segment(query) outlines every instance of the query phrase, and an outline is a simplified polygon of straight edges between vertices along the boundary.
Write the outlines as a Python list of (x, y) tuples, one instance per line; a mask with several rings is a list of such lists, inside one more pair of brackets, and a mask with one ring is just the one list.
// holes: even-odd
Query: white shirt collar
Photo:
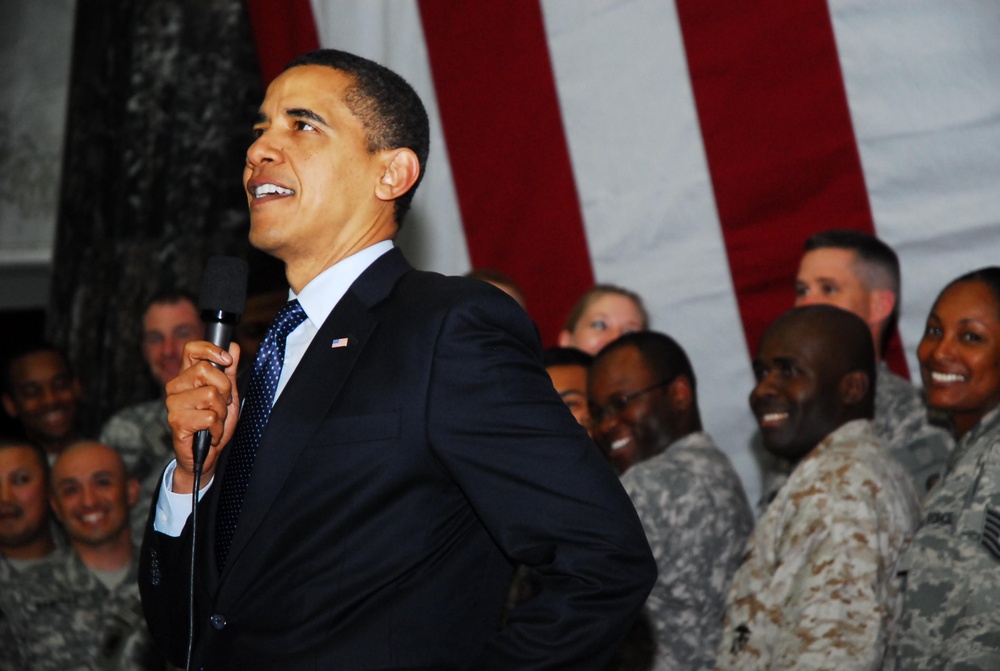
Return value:
[(312, 325), (317, 329), (324, 323), (334, 307), (346, 293), (349, 288), (366, 269), (378, 258), (393, 248), (392, 240), (384, 240), (343, 259), (321, 273), (308, 283), (298, 295), (289, 289), (289, 300), (297, 298)]

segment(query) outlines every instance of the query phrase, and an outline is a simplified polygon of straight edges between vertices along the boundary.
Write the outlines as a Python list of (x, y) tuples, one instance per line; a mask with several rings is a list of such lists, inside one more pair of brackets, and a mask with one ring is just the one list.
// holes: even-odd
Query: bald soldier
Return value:
[(890, 654), (890, 633), (899, 614), (900, 590), (893, 568), (918, 523), (919, 503), (917, 492), (906, 470), (886, 452), (873, 430), (875, 357), (872, 338), (864, 321), (851, 313), (826, 304), (792, 309), (777, 319), (761, 338), (753, 364), (757, 383), (749, 398), (768, 451), (795, 464), (789, 478), (755, 528), (731, 585), (717, 669), (742, 671), (800, 669), (877, 670)]
[(122, 671), (159, 671), (165, 664), (142, 618), (136, 574), (136, 551), (129, 525), (129, 509), (136, 500), (138, 483), (127, 475), (121, 456), (110, 446), (91, 441), (80, 441), (66, 448), (53, 464), (51, 476), (51, 507), (66, 531), (70, 549), (53, 560), (21, 571), (17, 585), (0, 596), (0, 608), (9, 620), (16, 650), (10, 652), (30, 661), (30, 668), (40, 671), (63, 671), (70, 668), (95, 669), (113, 668)]

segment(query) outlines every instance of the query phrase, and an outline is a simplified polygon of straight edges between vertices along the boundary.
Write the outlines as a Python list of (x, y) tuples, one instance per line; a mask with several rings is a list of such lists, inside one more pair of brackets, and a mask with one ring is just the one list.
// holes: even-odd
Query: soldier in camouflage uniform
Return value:
[[(104, 584), (74, 551), (58, 551), (51, 560), (31, 567), (20, 573), (17, 581), (0, 594), (0, 610), (7, 615), (16, 647), (10, 651), (15, 657), (10, 668), (38, 671), (100, 670), (147, 671), (164, 669), (164, 662), (149, 633), (143, 617), (137, 584), (136, 570), (137, 562), (133, 561), (114, 587)], [(6, 650), (0, 657), (7, 658)]]
[(883, 441), (889, 451), (910, 473), (919, 492), (926, 494), (945, 472), (954, 442), (947, 430), (930, 422), (925, 404), (919, 390), (903, 378), (891, 372), (881, 358), (897, 323), (900, 288), (899, 262), (895, 252), (885, 243), (866, 233), (848, 230), (833, 230), (816, 234), (806, 241), (796, 281), (796, 305), (831, 304), (855, 313), (867, 323), (876, 347), (877, 369), (874, 425), (876, 436)]
[(47, 671), (65, 671), (71, 669), (137, 671), (163, 670), (165, 662), (154, 644), (143, 619), (136, 575), (138, 549), (133, 545), (128, 522), (128, 508), (136, 494), (137, 482), (128, 480), (120, 456), (108, 446), (91, 442), (75, 443), (61, 454), (52, 468), (52, 506), (66, 528), (71, 547), (21, 571), (14, 582), (0, 593), (0, 609), (9, 627), (8, 634), (14, 641), (10, 667)]
[[(0, 441), (0, 599), (17, 587), (21, 572), (38, 563), (50, 561), (56, 551), (56, 544), (50, 520), (48, 497), (48, 460), (42, 448), (19, 441)], [(19, 669), (25, 667), (9, 620), (0, 604), (0, 669)]]
[(922, 524), (898, 568), (905, 581), (904, 613), (900, 623), (899, 668), (905, 671), (931, 669), (975, 671), (1000, 670), (1000, 408), (1000, 268), (993, 267), (965, 275), (946, 287), (932, 309), (918, 353), (929, 403), (950, 413), (959, 440), (949, 472), (926, 500)]
[(870, 384), (875, 368), (872, 342), (863, 322), (851, 313), (825, 305), (793, 309), (778, 319), (762, 337), (753, 365), (758, 382), (750, 398), (767, 449), (797, 465), (755, 528), (742, 562), (733, 579), (717, 663), (720, 670), (834, 669), (875, 671), (893, 659), (892, 632), (900, 607), (900, 585), (893, 568), (917, 524), (920, 500), (909, 476), (897, 461), (888, 456), (872, 430), (874, 395)]
[(130, 512), (132, 533), (138, 539), (144, 531), (153, 496), (159, 484), (163, 469), (173, 458), (172, 438), (167, 421), (166, 407), (163, 398), (126, 407), (117, 413), (106, 422), (100, 434), (99, 441), (115, 448), (121, 455), (130, 476), (136, 478), (140, 485), (136, 503)]
[[(173, 459), (174, 453), (164, 400), (162, 396), (156, 399), (126, 407), (106, 421), (98, 440), (115, 448), (122, 455), (128, 474), (140, 482), (138, 501), (132, 510), (132, 529), (136, 539), (141, 537), (154, 493), (159, 484), (163, 469)], [(193, 297), (180, 291), (168, 291), (157, 294), (147, 302), (142, 319), (143, 338), (142, 351), (152, 376), (163, 394), (166, 383), (176, 376), (180, 369), (184, 346), (188, 341), (203, 339), (204, 327)]]
[[(695, 392), (695, 378), (688, 358), (678, 344), (665, 335), (652, 331), (624, 335), (603, 349), (593, 363), (588, 382), (595, 439), (622, 474), (622, 483), (635, 505), (658, 566), (659, 575), (643, 611), (644, 619), (622, 647), (620, 669), (711, 670), (721, 634), (721, 622), (728, 586), (753, 525), (753, 517), (739, 478), (730, 462), (702, 429)], [(653, 638), (644, 645), (644, 626)]]

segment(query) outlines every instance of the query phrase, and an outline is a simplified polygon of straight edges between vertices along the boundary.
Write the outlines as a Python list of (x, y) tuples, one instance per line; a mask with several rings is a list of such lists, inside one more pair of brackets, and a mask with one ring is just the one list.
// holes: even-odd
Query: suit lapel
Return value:
[[(316, 335), (274, 406), (257, 452), (253, 471), (222, 579), (238, 564), (240, 556), (284, 486), (299, 457), (341, 390), (377, 323), (371, 308), (385, 297), (402, 274), (412, 268), (395, 248), (376, 260), (358, 279), (335, 307)], [(347, 346), (333, 347), (334, 340), (347, 337)]]

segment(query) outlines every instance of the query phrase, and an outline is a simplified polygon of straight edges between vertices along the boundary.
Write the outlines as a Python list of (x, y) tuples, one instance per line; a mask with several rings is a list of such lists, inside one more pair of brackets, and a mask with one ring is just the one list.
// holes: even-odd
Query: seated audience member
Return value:
[(583, 351), (573, 348), (554, 347), (544, 351), (544, 364), (556, 390), (579, 423), (590, 431), (590, 419), (587, 392), (587, 373), (593, 357)]
[(806, 241), (796, 281), (796, 305), (830, 304), (852, 312), (866, 321), (875, 345), (876, 363), (874, 430), (893, 456), (910, 472), (922, 496), (943, 476), (954, 443), (946, 430), (929, 423), (926, 405), (919, 390), (889, 369), (882, 356), (894, 332), (898, 318), (900, 295), (900, 269), (896, 253), (882, 241), (866, 233), (852, 230), (831, 230), (814, 235)]
[[(672, 338), (660, 333), (648, 331), (624, 335), (605, 347), (595, 358), (589, 373), (589, 395), (594, 438), (622, 475), (621, 480), (640, 517), (660, 573), (643, 612), (655, 635), (654, 669), (711, 670), (718, 647), (727, 590), (754, 522), (741, 482), (730, 462), (703, 430), (697, 402), (695, 376), (686, 353)], [(637, 640), (631, 636), (622, 651), (623, 667), (638, 654), (627, 646)]]
[(1000, 670), (1000, 459), (1000, 266), (980, 269), (956, 279), (941, 292), (931, 310), (917, 354), (929, 406), (947, 413), (958, 444), (949, 470), (925, 501), (922, 523), (898, 567), (905, 582), (904, 609), (900, 627), (899, 669)]
[(45, 453), (37, 446), (22, 441), (0, 440), (0, 669), (17, 669), (28, 668), (28, 662), (21, 657), (11, 625), (4, 611), (3, 596), (15, 589), (22, 570), (41, 562), (50, 561), (57, 553), (50, 520), (48, 477), (49, 465)]
[(623, 288), (608, 284), (599, 284), (584, 293), (570, 312), (558, 339), (559, 347), (574, 347), (595, 356), (605, 345), (623, 334), (648, 329), (649, 319), (641, 298), (635, 293)]
[(138, 483), (127, 476), (120, 454), (108, 446), (95, 442), (79, 442), (65, 449), (53, 465), (51, 476), (51, 506), (67, 532), (70, 550), (58, 553), (58, 560), (36, 565), (22, 571), (16, 584), (0, 596), (0, 609), (8, 620), (20, 656), (31, 663), (29, 668), (40, 671), (63, 671), (70, 668), (148, 670), (164, 668), (163, 658), (153, 643), (143, 619), (136, 577), (136, 551), (128, 522), (128, 509), (135, 501)]
[(138, 535), (144, 527), (151, 499), (163, 469), (173, 458), (172, 438), (167, 421), (167, 413), (164, 401), (165, 386), (180, 370), (184, 346), (188, 341), (204, 339), (204, 328), (194, 298), (184, 292), (170, 291), (157, 294), (147, 302), (142, 318), (142, 353), (160, 393), (157, 398), (126, 407), (111, 417), (105, 424), (99, 436), (100, 441), (115, 448), (121, 455), (128, 473), (140, 482), (140, 491), (137, 505), (133, 509), (133, 529)]
[(45, 558), (57, 549), (50, 522), (48, 478), (49, 466), (46, 455), (37, 446), (14, 440), (0, 440), (0, 584), (13, 571)]
[(757, 383), (749, 398), (767, 450), (795, 464), (790, 476), (753, 531), (730, 591), (717, 667), (722, 670), (808, 669), (877, 670), (892, 656), (890, 640), (899, 613), (900, 586), (893, 569), (915, 528), (919, 514), (919, 496), (905, 469), (887, 453), (873, 430), (875, 360), (871, 336), (864, 322), (854, 314), (831, 306), (797, 307), (778, 318), (761, 337), (753, 363)]
[[(544, 364), (555, 389), (580, 425), (590, 432), (590, 419), (587, 398), (587, 373), (592, 357), (588, 354), (574, 348), (563, 348), (555, 347), (547, 349), (544, 353)], [(505, 618), (514, 607), (534, 594), (537, 588), (527, 566), (519, 565), (515, 571), (505, 608)]]
[(20, 422), (25, 437), (45, 451), (51, 462), (65, 447), (80, 438), (80, 406), (82, 389), (65, 353), (57, 347), (47, 344), (32, 344), (16, 352), (8, 359), (4, 373), (2, 400), (6, 412)]

